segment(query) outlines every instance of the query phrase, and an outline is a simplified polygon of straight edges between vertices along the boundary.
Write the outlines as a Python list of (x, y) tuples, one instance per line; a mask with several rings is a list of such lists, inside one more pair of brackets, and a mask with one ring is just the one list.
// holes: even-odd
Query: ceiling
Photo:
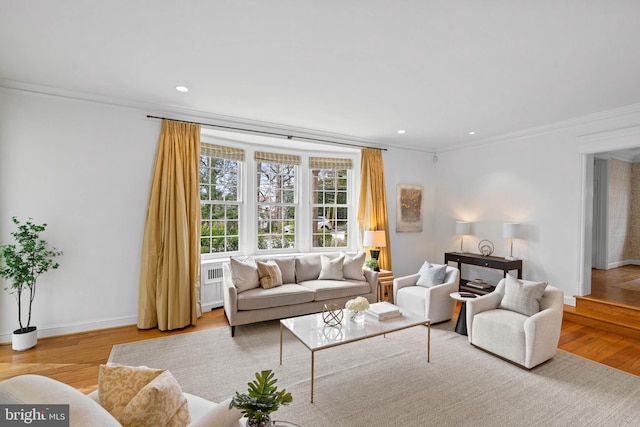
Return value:
[[(441, 151), (503, 135), (567, 121), (583, 116), (640, 104), (640, 2), (636, 0), (541, 0), (536, 2), (453, 0), (342, 0), (261, 0), (114, 0), (99, 2), (80, 0), (0, 0), (0, 86), (20, 88), (158, 107), (158, 111), (179, 111), (199, 117), (235, 119), (286, 128), (296, 128), (380, 145)], [(188, 86), (189, 93), (176, 92), (176, 85)]]

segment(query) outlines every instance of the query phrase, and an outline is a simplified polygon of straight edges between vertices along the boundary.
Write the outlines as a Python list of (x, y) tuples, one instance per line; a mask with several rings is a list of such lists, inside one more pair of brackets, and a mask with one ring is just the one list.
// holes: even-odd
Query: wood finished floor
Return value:
[[(135, 325), (41, 339), (35, 348), (22, 352), (13, 352), (10, 344), (0, 345), (0, 380), (27, 373), (41, 374), (64, 382), (86, 393), (92, 391), (97, 387), (98, 367), (107, 361), (112, 345), (219, 327), (229, 327), (222, 308), (204, 314), (195, 327), (188, 327), (178, 331), (162, 332), (156, 330), (138, 330)], [(562, 330), (559, 347), (564, 350), (591, 360), (640, 376), (640, 341), (567, 321), (563, 321)], [(621, 298), (621, 291), (612, 285), (640, 278), (640, 266), (628, 266), (606, 271), (594, 270), (592, 284), (592, 297), (617, 299)], [(640, 306), (640, 292), (624, 292), (625, 303)]]

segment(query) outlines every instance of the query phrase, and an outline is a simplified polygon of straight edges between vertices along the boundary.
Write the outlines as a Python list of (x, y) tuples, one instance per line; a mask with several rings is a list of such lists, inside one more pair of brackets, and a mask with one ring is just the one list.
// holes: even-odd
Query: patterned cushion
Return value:
[(190, 418), (187, 400), (177, 382), (169, 371), (144, 367), (115, 366), (101, 365), (99, 369), (99, 394), (100, 404), (108, 411), (124, 426), (184, 426), (190, 423)]
[(504, 288), (505, 292), (499, 307), (522, 314), (526, 316), (530, 316), (540, 311), (540, 302), (544, 294), (547, 282), (532, 282), (519, 280), (507, 274)]
[(340, 256), (334, 259), (331, 259), (326, 256), (322, 255), (321, 258), (321, 270), (318, 277), (319, 280), (344, 280), (343, 269), (344, 256)]
[(446, 274), (447, 265), (433, 265), (426, 261), (425, 261), (423, 265), (419, 271), (420, 276), (416, 284), (416, 285), (426, 287), (430, 287), (444, 283), (444, 279)]
[(259, 275), (260, 285), (261, 283), (262, 288), (267, 289), (274, 287), (279, 286), (283, 284), (282, 275), (278, 265), (273, 261), (271, 260), (266, 263), (264, 262), (257, 261), (257, 267)]
[(257, 267), (254, 261), (251, 257), (239, 258), (231, 257), (230, 262), (230, 267), (232, 275), (232, 281), (238, 292), (242, 292), (251, 289), (260, 287), (260, 280)]
[(346, 257), (344, 259), (343, 270), (344, 278), (347, 279), (359, 280), (363, 281), (366, 280), (363, 274), (363, 267), (365, 260), (366, 256), (366, 252), (360, 252), (352, 257), (347, 254), (342, 254)]

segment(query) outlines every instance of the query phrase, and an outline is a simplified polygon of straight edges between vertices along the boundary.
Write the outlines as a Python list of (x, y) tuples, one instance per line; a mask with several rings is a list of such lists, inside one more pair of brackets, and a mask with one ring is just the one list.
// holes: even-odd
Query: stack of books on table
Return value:
[(479, 289), (487, 289), (492, 287), (492, 285), (483, 281), (480, 279), (476, 279), (466, 282), (466, 286)]
[(398, 307), (385, 301), (381, 302), (370, 304), (370, 306), (365, 312), (373, 317), (378, 320), (385, 320), (401, 316), (401, 311)]

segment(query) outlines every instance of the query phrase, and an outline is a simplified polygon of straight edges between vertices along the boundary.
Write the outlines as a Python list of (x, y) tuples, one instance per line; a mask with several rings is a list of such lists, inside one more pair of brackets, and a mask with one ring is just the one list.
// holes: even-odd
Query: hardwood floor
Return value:
[[(10, 344), (0, 345), (0, 380), (27, 373), (34, 373), (48, 376), (66, 383), (86, 393), (93, 391), (97, 386), (99, 364), (106, 363), (113, 345), (212, 328), (229, 326), (222, 308), (216, 310), (204, 313), (197, 326), (169, 332), (161, 332), (156, 329), (150, 330), (138, 330), (135, 325), (41, 339), (35, 348), (22, 352), (13, 352)], [(640, 376), (640, 341), (567, 321), (563, 321), (559, 348), (572, 353), (621, 370)], [(640, 266), (631, 266), (605, 271), (594, 270), (592, 288), (592, 294), (602, 298), (619, 298), (622, 292), (610, 285), (629, 281), (640, 277)], [(640, 304), (640, 290), (634, 294), (626, 293), (627, 303)]]

